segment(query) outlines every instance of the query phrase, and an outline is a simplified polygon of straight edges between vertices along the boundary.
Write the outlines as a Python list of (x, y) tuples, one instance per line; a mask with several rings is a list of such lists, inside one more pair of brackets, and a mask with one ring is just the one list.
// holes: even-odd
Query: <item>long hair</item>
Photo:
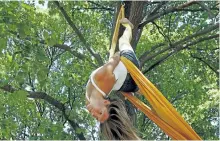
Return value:
[(126, 111), (126, 109), (123, 101), (119, 99), (115, 100), (111, 100), (111, 104), (108, 107), (109, 117), (105, 122), (100, 124), (100, 126), (101, 136), (105, 138), (107, 140), (140, 140), (140, 139), (137, 135), (130, 119)]

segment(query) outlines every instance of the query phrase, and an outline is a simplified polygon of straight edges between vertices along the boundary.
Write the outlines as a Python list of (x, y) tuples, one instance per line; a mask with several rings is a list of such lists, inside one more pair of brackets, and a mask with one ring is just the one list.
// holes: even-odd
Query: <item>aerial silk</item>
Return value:
[(201, 140), (201, 139), (197, 134), (175, 109), (172, 105), (162, 94), (142, 73), (132, 62), (124, 57), (121, 57), (121, 60), (128, 70), (134, 80), (138, 86), (140, 90), (141, 94), (143, 94), (150, 104), (152, 108), (152, 110), (148, 107), (145, 104), (135, 97), (129, 94), (125, 93), (123, 93), (124, 96), (139, 109), (150, 119), (154, 122), (169, 136), (173, 139), (178, 140)]
[[(134, 96), (131, 95), (127, 93), (122, 93), (128, 100), (140, 110), (150, 119), (156, 124), (170, 137), (175, 140), (202, 140), (197, 134), (191, 127), (181, 116), (175, 109), (172, 105), (162, 94), (142, 73), (133, 63), (124, 57), (121, 57), (121, 60), (126, 67), (128, 71), (138, 86), (141, 92), (151, 105), (152, 109), (151, 109), (141, 101)], [(120, 10), (116, 24), (117, 30), (116, 28), (114, 32), (118, 32), (119, 30), (119, 24), (120, 26), (119, 20), (124, 17), (124, 6), (122, 6)], [(117, 41), (118, 38), (118, 33), (114, 33), (113, 36), (110, 53), (111, 56), (111, 50), (113, 55)], [(114, 37), (114, 35), (117, 36), (117, 38)]]
[(112, 39), (110, 51), (109, 50), (110, 53), (109, 58), (110, 58), (114, 55), (117, 42), (118, 36), (120, 25), (119, 21), (121, 21), (119, 20), (125, 17), (124, 14), (124, 6), (122, 5), (121, 7), (117, 18), (115, 27)]

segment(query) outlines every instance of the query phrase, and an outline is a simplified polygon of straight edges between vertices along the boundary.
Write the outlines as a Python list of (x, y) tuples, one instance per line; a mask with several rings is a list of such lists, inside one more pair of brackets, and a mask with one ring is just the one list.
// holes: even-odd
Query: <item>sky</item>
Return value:
[(48, 1), (47, 0), (45, 1), (40, 1), (45, 3), (41, 4), (40, 5), (39, 0), (35, 0), (37, 1), (34, 1), (35, 5), (36, 8), (45, 9), (49, 8), (48, 7)]

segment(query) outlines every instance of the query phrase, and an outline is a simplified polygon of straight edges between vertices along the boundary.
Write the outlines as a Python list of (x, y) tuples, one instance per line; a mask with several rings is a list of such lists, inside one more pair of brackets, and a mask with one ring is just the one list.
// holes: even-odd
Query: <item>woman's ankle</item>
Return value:
[(124, 18), (120, 20), (120, 22), (124, 27), (133, 29), (134, 27), (132, 23), (126, 18)]

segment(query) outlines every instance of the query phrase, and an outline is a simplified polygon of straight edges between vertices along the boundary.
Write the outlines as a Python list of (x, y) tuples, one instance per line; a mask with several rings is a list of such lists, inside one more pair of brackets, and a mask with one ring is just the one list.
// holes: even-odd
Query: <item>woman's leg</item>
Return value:
[[(126, 28), (123, 34), (120, 38), (119, 41), (119, 45), (120, 55), (126, 58), (132, 62), (135, 66), (139, 68), (139, 62), (135, 54), (133, 49), (130, 44), (130, 43), (132, 36), (132, 29), (133, 25), (131, 24), (129, 20), (125, 19), (122, 19), (121, 21), (122, 25), (126, 27)], [(138, 88), (134, 81), (129, 73), (128, 73), (124, 82), (122, 86), (119, 90), (119, 91), (126, 92), (134, 92), (138, 91)]]
[(120, 37), (119, 42), (119, 50), (121, 51), (125, 50), (129, 50), (133, 51), (133, 49), (130, 44), (130, 42), (132, 38), (132, 30), (133, 26), (132, 24), (128, 19), (124, 18), (120, 21), (122, 25), (126, 28), (122, 36)]

